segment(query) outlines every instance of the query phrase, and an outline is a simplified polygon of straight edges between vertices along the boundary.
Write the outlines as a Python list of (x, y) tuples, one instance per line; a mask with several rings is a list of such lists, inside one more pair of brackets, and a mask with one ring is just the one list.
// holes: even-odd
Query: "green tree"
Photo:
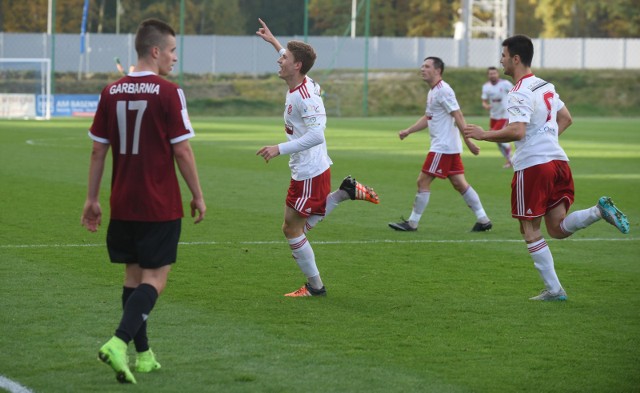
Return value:
[(407, 36), (438, 37), (453, 37), (454, 29), (454, 23), (460, 19), (459, 17), (461, 8), (460, 0), (410, 0), (410, 9), (413, 11), (408, 19), (408, 27)]
[(543, 22), (543, 29), (540, 36), (549, 38), (558, 37), (640, 37), (640, 2), (636, 0), (609, 0), (605, 2), (598, 0), (529, 0), (531, 4), (536, 4), (535, 16)]

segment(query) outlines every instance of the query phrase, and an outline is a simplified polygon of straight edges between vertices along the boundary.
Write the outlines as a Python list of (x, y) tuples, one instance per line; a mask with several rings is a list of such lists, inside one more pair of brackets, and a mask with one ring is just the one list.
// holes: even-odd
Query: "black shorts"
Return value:
[(138, 264), (143, 268), (152, 269), (175, 263), (177, 256), (177, 248), (181, 230), (181, 219), (165, 222), (145, 222), (114, 220), (110, 220), (107, 233), (107, 247), (110, 258), (113, 263)]

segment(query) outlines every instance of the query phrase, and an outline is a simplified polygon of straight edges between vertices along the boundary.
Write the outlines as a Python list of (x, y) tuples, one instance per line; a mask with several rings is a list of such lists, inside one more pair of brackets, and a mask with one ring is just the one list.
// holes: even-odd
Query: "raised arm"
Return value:
[(280, 53), (280, 51), (283, 47), (272, 33), (266, 24), (263, 20), (259, 18), (258, 21), (263, 26), (256, 31), (256, 34), (272, 45), (277, 52)]

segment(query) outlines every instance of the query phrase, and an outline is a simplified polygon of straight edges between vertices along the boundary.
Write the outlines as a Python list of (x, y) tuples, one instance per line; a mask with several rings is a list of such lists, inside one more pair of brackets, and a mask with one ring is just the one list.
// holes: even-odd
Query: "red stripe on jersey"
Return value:
[(307, 79), (306, 77), (305, 77), (301, 84), (292, 90), (290, 90), (290, 94), (296, 91), (297, 90), (300, 94), (303, 99), (311, 98), (306, 85)]
[(511, 92), (517, 91), (521, 86), (522, 85), (522, 81), (527, 78), (530, 77), (534, 76), (533, 72), (522, 77), (515, 85), (511, 90)]
[(300, 93), (303, 99), (311, 98), (309, 93), (306, 85), (302, 85), (299, 90)]

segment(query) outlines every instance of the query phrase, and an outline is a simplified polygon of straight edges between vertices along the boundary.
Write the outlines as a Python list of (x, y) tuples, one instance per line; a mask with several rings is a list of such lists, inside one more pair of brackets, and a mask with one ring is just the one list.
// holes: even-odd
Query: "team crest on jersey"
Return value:
[(292, 112), (292, 106), (290, 103), (287, 109), (287, 114), (289, 114), (289, 116)]

